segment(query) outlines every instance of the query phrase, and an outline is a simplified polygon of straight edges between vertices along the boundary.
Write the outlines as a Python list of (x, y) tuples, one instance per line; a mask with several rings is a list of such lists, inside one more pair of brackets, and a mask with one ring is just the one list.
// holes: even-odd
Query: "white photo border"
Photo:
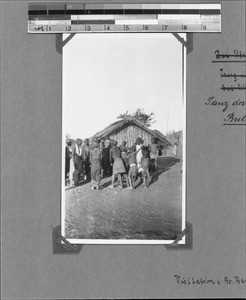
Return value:
[[(182, 67), (182, 73), (181, 78), (183, 110), (183, 130), (182, 161), (182, 213), (181, 230), (180, 235), (186, 228), (186, 220), (187, 216), (186, 207), (186, 154), (186, 132), (187, 128), (186, 115), (186, 109), (187, 105), (186, 100), (186, 86), (187, 54), (187, 50), (185, 46), (181, 43)], [(69, 239), (68, 237), (67, 241), (72, 244), (79, 244), (98, 245), (102, 244), (123, 245), (168, 245), (173, 244), (176, 240), (150, 240), (112, 239)], [(64, 111), (63, 110), (63, 91), (62, 93), (62, 157), (61, 180), (61, 234), (64, 238), (65, 234), (65, 186), (64, 182), (65, 164), (65, 134), (63, 118)], [(177, 243), (184, 246), (186, 240), (185, 235)], [(180, 37), (185, 41), (187, 40), (187, 33), (179, 33)], [(62, 77), (62, 91), (64, 87), (63, 80), (63, 74)], [(62, 34), (64, 41), (67, 34)], [(63, 72), (63, 56), (62, 58), (62, 74)], [(130, 35), (135, 33), (126, 33)], [(162, 33), (165, 34), (172, 34), (170, 33)]]

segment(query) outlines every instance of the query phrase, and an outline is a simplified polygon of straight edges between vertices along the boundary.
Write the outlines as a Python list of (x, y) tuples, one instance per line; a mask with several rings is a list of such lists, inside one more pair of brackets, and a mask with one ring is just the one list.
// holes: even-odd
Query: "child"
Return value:
[(139, 136), (136, 140), (136, 159), (138, 168), (140, 168), (141, 161), (143, 154), (142, 156), (142, 152), (141, 150), (143, 146), (143, 141)]
[(93, 141), (90, 153), (91, 172), (91, 185), (92, 185), (91, 189), (93, 190), (96, 189), (94, 188), (99, 189), (99, 186), (101, 178), (101, 157), (102, 159), (101, 149), (99, 149), (99, 145), (98, 140), (97, 138), (93, 138)]
[(149, 182), (150, 178), (149, 169), (150, 163), (150, 159), (148, 147), (144, 146), (142, 148), (142, 152), (143, 156), (141, 160), (141, 168), (140, 166), (139, 170), (142, 174), (144, 182), (145, 188), (148, 189)]
[(128, 155), (129, 167), (128, 178), (130, 185), (128, 188), (130, 189), (134, 189), (134, 183), (137, 177), (138, 170), (136, 162), (136, 146), (132, 146), (131, 148), (130, 146), (130, 153)]
[(121, 158), (121, 154), (120, 150), (117, 146), (117, 142), (116, 141), (112, 141), (111, 144), (112, 144), (112, 148), (110, 150), (110, 161), (113, 166), (112, 184), (108, 187), (112, 189), (114, 188), (114, 181), (116, 176), (119, 175), (119, 179), (121, 188), (123, 188), (121, 173), (122, 174), (126, 172), (123, 162)]

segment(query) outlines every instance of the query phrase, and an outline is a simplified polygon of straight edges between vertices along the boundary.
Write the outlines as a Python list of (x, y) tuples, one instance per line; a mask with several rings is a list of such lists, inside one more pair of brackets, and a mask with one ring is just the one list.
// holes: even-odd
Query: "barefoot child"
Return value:
[(136, 148), (137, 147), (134, 146), (130, 147), (130, 153), (128, 155), (129, 167), (128, 178), (130, 185), (128, 188), (130, 189), (134, 189), (134, 183), (136, 179), (138, 170), (136, 162)]
[(149, 169), (150, 163), (150, 159), (148, 147), (144, 146), (142, 148), (142, 152), (143, 156), (141, 160), (141, 166), (139, 170), (140, 171), (141, 171), (143, 177), (145, 188), (148, 189), (149, 182), (150, 178)]
[(117, 146), (117, 142), (116, 141), (112, 141), (112, 147), (110, 150), (110, 161), (113, 166), (112, 184), (108, 187), (112, 189), (114, 188), (114, 181), (116, 176), (120, 177), (119, 178), (121, 188), (123, 188), (122, 179), (121, 175), (126, 172), (121, 156), (121, 154), (120, 150)]
[(143, 154), (142, 156), (142, 150), (141, 150), (143, 145), (143, 141), (139, 136), (136, 140), (136, 160), (138, 168), (140, 168), (140, 165)]

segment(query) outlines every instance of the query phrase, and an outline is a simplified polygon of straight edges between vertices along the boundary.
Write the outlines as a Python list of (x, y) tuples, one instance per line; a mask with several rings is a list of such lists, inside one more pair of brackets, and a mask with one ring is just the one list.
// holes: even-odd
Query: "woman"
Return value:
[(85, 176), (85, 180), (88, 180), (90, 176), (90, 149), (89, 140), (86, 138), (84, 141), (84, 146), (83, 144), (82, 152), (84, 167)]
[(73, 149), (72, 155), (74, 164), (74, 168), (75, 170), (73, 174), (73, 179), (75, 186), (78, 186), (83, 172), (83, 166), (82, 149), (82, 140), (78, 138), (79, 139), (76, 139), (74, 148)]
[[(116, 141), (112, 141), (111, 144), (112, 144), (112, 148), (110, 150), (110, 161), (113, 166), (112, 184), (108, 187), (112, 189), (114, 188), (114, 183), (115, 177), (119, 175), (120, 187), (123, 188), (122, 179), (121, 175), (126, 172), (126, 170), (124, 166), (123, 161), (121, 157), (121, 152), (119, 148), (117, 147), (117, 143)], [(128, 182), (127, 183), (128, 185)]]
[(99, 188), (101, 177), (101, 166), (102, 152), (100, 148), (99, 150), (99, 145), (98, 140), (97, 138), (93, 138), (92, 146), (91, 149), (90, 154), (91, 172), (91, 188), (92, 190), (96, 189), (100, 189)]

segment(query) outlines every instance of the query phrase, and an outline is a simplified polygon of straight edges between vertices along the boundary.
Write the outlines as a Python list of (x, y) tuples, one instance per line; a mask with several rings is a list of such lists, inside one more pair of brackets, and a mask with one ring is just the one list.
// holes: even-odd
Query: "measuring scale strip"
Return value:
[(209, 32), (213, 32), (218, 31), (219, 27), (215, 24), (187, 24), (189, 25), (184, 24), (182, 25), (173, 23), (171, 24), (145, 25), (126, 25), (104, 24), (105, 25), (99, 24), (92, 24), (88, 25), (84, 24), (74, 25), (49, 25), (41, 26), (29, 25), (28, 29), (30, 33), (31, 32), (40, 33), (57, 32), (57, 33), (61, 32), (65, 33), (78, 32), (82, 33), (85, 32), (154, 32), (202, 32), (206, 31)]

